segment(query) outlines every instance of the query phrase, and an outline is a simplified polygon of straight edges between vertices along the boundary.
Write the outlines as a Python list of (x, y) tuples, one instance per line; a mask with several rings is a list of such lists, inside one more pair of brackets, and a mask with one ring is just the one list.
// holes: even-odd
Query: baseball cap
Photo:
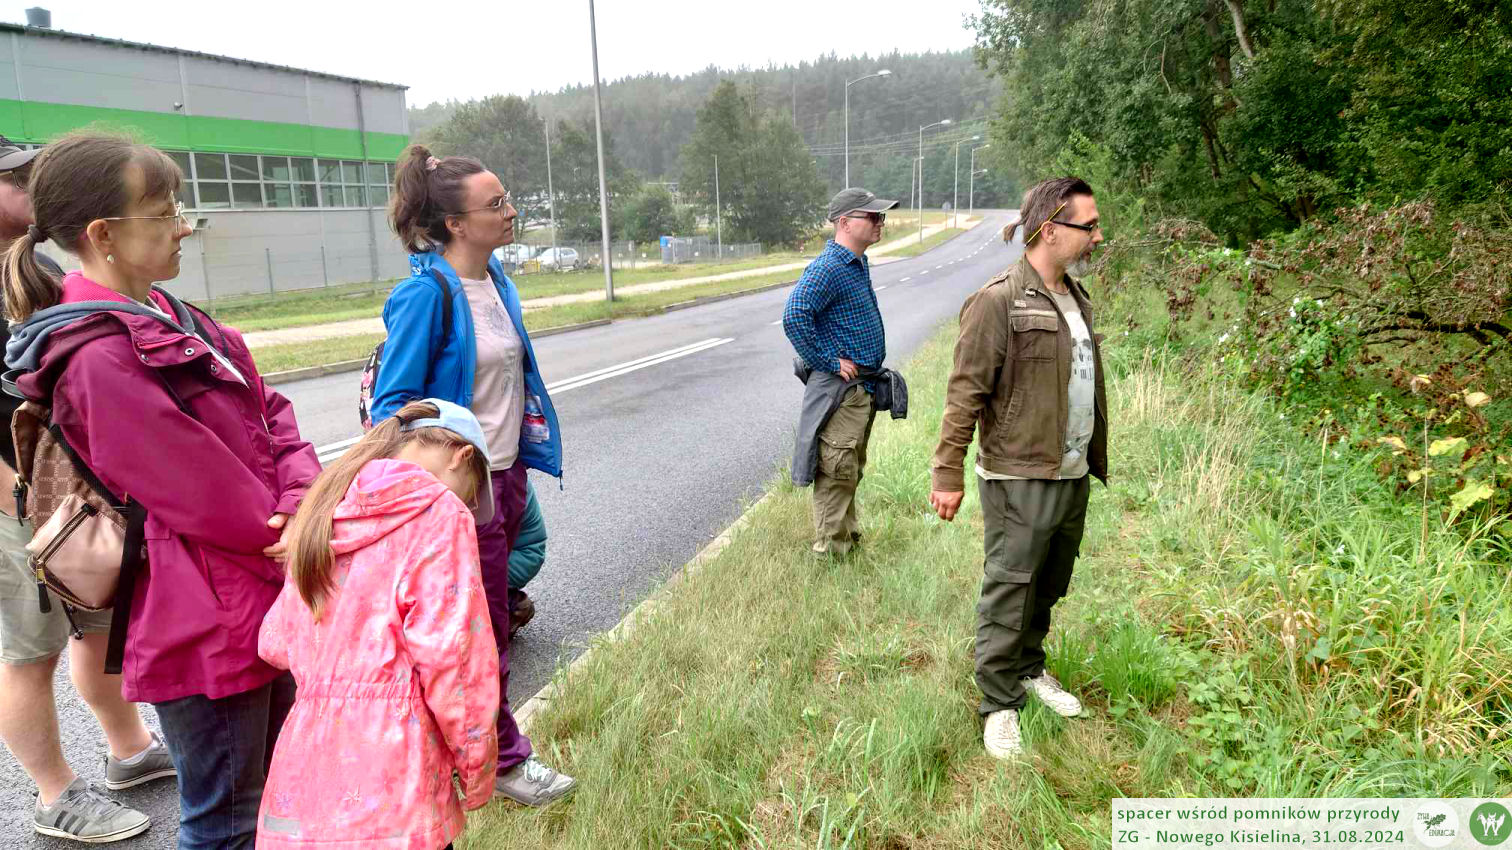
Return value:
[[(412, 431), (420, 428), (437, 427), (451, 431), (464, 439), (476, 449), (475, 460), (487, 468), (490, 456), (481, 425), (470, 410), (451, 402), (435, 398), (426, 398), (423, 402), (438, 407), (439, 416), (414, 420), (401, 426), (401, 431)], [(488, 522), (496, 515), (493, 488), (487, 476), (483, 477), (477, 496), (477, 504), (471, 507), (475, 520), (480, 525)]]
[(899, 201), (880, 199), (873, 193), (861, 188), (846, 188), (837, 193), (829, 203), (827, 220), (831, 222), (852, 211), (875, 212), (883, 212), (898, 206)]
[(40, 148), (29, 150), (22, 149), (4, 136), (0, 136), (0, 173), (9, 172), (19, 168), (30, 162), (41, 152)]

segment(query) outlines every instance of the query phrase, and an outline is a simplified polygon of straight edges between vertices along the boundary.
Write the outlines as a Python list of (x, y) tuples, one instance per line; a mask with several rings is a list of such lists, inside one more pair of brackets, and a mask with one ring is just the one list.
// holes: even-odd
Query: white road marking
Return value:
[(908, 282), (912, 278), (910, 277), (905, 277), (900, 279), (900, 283), (904, 282)]
[(887, 284), (882, 286), (874, 287), (874, 292), (879, 292), (887, 289)]
[(929, 273), (930, 269), (925, 269), (920, 272), (921, 275), (925, 275)]
[(773, 325), (771, 326), (781, 325), (783, 321), (782, 319), (779, 319), (768, 324)]
[[(707, 340), (596, 370), (547, 385), (547, 390), (557, 394), (589, 385), (720, 346), (734, 341), (734, 338), (712, 338)], [(332, 443), (316, 448), (318, 458), (322, 464), (327, 464), (339, 457), (349, 448), (362, 438), (358, 436)]]

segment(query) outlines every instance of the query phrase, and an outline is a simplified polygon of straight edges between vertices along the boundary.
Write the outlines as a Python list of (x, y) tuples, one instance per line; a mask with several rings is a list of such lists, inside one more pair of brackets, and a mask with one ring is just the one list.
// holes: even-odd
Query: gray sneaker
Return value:
[(151, 744), (144, 753), (126, 762), (107, 756), (105, 787), (111, 790), (120, 790), (134, 787), (154, 780), (176, 776), (176, 770), (169, 749), (156, 733), (151, 733)]
[(34, 811), (34, 829), (39, 834), (89, 843), (110, 843), (135, 836), (149, 829), (150, 821), (145, 814), (125, 806), (106, 796), (96, 787), (79, 777), (49, 806), (42, 806), (39, 798)]
[(544, 807), (569, 794), (576, 787), (576, 781), (572, 778), (546, 766), (532, 756), (496, 779), (495, 788), (496, 794), (504, 796), (519, 804), (532, 807)]

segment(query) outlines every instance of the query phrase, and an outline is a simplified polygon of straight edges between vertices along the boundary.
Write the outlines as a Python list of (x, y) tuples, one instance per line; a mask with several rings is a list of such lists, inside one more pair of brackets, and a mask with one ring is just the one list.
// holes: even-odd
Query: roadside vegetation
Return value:
[(1311, 425), (1307, 399), (1276, 392), (1213, 326), (1239, 305), (1238, 292), (1221, 288), (1190, 317), (1170, 313), (1160, 265), (1106, 266), (1097, 285), (1112, 407), (1111, 488), (1094, 487), (1088, 530), (1070, 594), (1057, 608), (1050, 653), (1052, 670), (1087, 702), (1089, 716), (1065, 721), (1032, 702), (1024, 715), (1028, 759), (1019, 765), (997, 762), (983, 753), (972, 672), (974, 608), (981, 570), (981, 519), (974, 491), (954, 524), (939, 523), (926, 508), (928, 476), (955, 330), (949, 325), (904, 368), (911, 385), (910, 419), (878, 422), (860, 502), (866, 539), (852, 558), (818, 563), (807, 554), (810, 497), (777, 475), (770, 494), (720, 556), (665, 589), (656, 605), (621, 642), (601, 642), (533, 723), (533, 741), (582, 784), (571, 800), (543, 813), (493, 806), (476, 816), (459, 847), (1094, 848), (1110, 844), (1110, 800), (1122, 796), (1492, 796), (1512, 791), (1512, 610), (1505, 605), (1512, 551), (1503, 520), (1403, 491), (1380, 467), (1393, 461), (1394, 444), (1345, 440)]

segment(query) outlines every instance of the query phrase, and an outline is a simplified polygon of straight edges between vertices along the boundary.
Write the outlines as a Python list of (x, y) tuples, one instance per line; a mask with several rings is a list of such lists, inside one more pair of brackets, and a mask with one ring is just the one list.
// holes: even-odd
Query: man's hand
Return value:
[(859, 372), (854, 362), (844, 358), (838, 358), (840, 368), (838, 374), (847, 382), (854, 380)]
[(958, 512), (964, 496), (964, 492), (953, 492), (934, 490), (930, 492), (929, 500), (930, 504), (935, 510), (941, 519), (947, 521), (952, 521)]
[(263, 554), (281, 564), (287, 560), (288, 543), (292, 532), (292, 525), (288, 523), (289, 515), (282, 513), (276, 513), (266, 522), (269, 528), (281, 531), (279, 542), (264, 548)]

